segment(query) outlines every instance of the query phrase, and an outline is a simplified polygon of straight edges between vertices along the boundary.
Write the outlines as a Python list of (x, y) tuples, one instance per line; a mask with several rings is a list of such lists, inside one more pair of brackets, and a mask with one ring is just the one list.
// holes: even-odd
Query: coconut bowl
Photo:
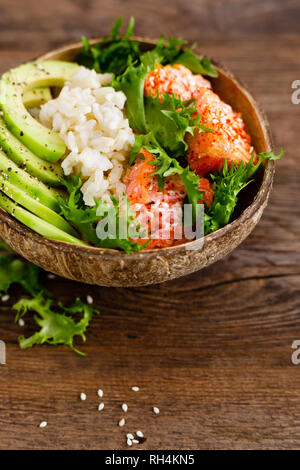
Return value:
[[(152, 250), (145, 250), (139, 253), (128, 254), (115, 250), (81, 246), (44, 238), (32, 231), (9, 215), (0, 208), (0, 236), (19, 254), (28, 260), (57, 275), (80, 282), (102, 286), (123, 287), (138, 286), (159, 283), (186, 275), (202, 269), (228, 255), (248, 236), (260, 219), (267, 203), (271, 189), (274, 172), (274, 161), (269, 161), (257, 174), (254, 182), (245, 188), (241, 194), (232, 222), (223, 228), (204, 237), (204, 244), (198, 240), (172, 247)], [(228, 70), (215, 64), (219, 74), (218, 78), (211, 79), (214, 90), (224, 101), (232, 106), (234, 110), (241, 113), (257, 153), (271, 151), (271, 141), (266, 118), (251, 95)], [(38, 59), (47, 60), (51, 59), (73, 61), (82, 46), (79, 42), (51, 51)], [(155, 41), (143, 38), (136, 37), (144, 50), (151, 49)], [(91, 42), (97, 43), (102, 38), (94, 38)]]

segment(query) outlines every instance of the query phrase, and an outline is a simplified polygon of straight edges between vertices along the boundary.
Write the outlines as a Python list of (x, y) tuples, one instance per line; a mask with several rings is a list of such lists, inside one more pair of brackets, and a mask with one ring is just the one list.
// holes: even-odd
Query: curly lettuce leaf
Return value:
[(188, 148), (188, 145), (185, 140), (186, 133), (193, 133), (195, 129), (206, 132), (212, 132), (210, 129), (200, 123), (200, 116), (196, 108), (194, 99), (183, 101), (179, 98), (176, 98), (174, 94), (171, 95), (167, 93), (155, 97), (149, 96), (145, 98), (145, 107), (146, 123), (148, 132), (152, 132), (155, 137), (162, 147), (173, 157), (177, 157), (184, 156)]
[(97, 215), (97, 209), (99, 201), (95, 199), (95, 206), (91, 207), (85, 205), (83, 201), (81, 190), (82, 182), (79, 175), (71, 175), (67, 178), (63, 178), (62, 183), (67, 189), (70, 195), (66, 199), (60, 196), (57, 197), (61, 212), (67, 221), (71, 222), (75, 228), (79, 231), (85, 240), (91, 242), (97, 246), (98, 240), (96, 233), (95, 224), (99, 219)]
[(187, 166), (185, 168), (181, 166), (178, 160), (169, 156), (156, 139), (152, 132), (145, 135), (136, 136), (134, 145), (132, 149), (132, 154), (131, 158), (134, 160), (142, 148), (144, 148), (154, 155), (154, 160), (148, 163), (155, 167), (152, 175), (157, 175), (159, 188), (163, 190), (165, 178), (175, 174), (179, 175), (184, 185), (189, 203), (192, 205), (193, 217), (194, 222), (197, 212), (197, 207), (198, 201), (203, 199), (203, 191), (198, 189), (200, 182), (199, 176)]
[[(130, 238), (142, 238), (146, 236), (146, 232), (140, 231), (140, 226), (135, 218), (128, 198), (124, 195), (120, 202), (113, 197), (111, 197), (112, 205), (109, 205), (105, 202), (99, 204), (97, 211), (98, 217), (99, 215), (103, 224), (101, 228), (105, 238), (100, 237), (100, 246), (103, 248), (122, 249), (127, 253), (136, 252), (146, 247), (149, 241), (144, 244), (140, 245), (136, 242), (131, 241)], [(97, 229), (97, 233), (99, 237), (99, 234), (100, 225)]]
[[(85, 205), (83, 199), (81, 190), (82, 182), (79, 175), (71, 175), (67, 178), (63, 178), (62, 182), (67, 188), (69, 193), (69, 197), (65, 199), (58, 195), (58, 202), (63, 216), (74, 225), (76, 229), (80, 232), (84, 239), (90, 242), (100, 248), (106, 248), (121, 249), (128, 253), (135, 251), (140, 251), (144, 246), (130, 240), (130, 227), (134, 226), (139, 227), (130, 209), (130, 204), (125, 196), (122, 200), (122, 206), (126, 213), (120, 213), (119, 201), (112, 197), (110, 205), (105, 202), (101, 202), (95, 198), (95, 206), (91, 207)], [(107, 238), (100, 238), (97, 234), (97, 225), (100, 220), (105, 218), (109, 231), (113, 226), (115, 231), (107, 233)], [(120, 227), (122, 227), (122, 233), (120, 233)]]
[[(37, 315), (33, 316), (36, 322), (41, 329), (28, 338), (20, 335), (19, 340), (20, 348), (25, 349), (37, 345), (47, 343), (53, 345), (62, 344), (68, 346), (74, 351), (81, 355), (85, 355), (73, 346), (73, 341), (75, 336), (81, 337), (84, 342), (86, 341), (85, 332), (94, 314), (99, 314), (99, 311), (84, 303), (78, 300), (68, 308), (64, 307), (60, 302), (59, 307), (63, 311), (59, 313), (51, 309), (52, 301), (45, 298), (40, 294), (31, 299), (20, 299), (13, 307), (17, 312), (15, 321), (24, 316), (28, 311), (34, 311)], [(77, 322), (70, 316), (65, 313), (78, 314), (82, 313), (82, 318)]]
[(254, 163), (254, 158), (253, 156), (247, 164), (241, 161), (238, 165), (233, 162), (229, 167), (226, 159), (222, 168), (216, 173), (210, 176), (213, 180), (214, 199), (211, 207), (206, 209), (205, 228), (205, 234), (211, 233), (223, 227), (229, 223), (237, 203), (240, 191), (252, 181), (251, 179), (259, 168), (261, 164), (268, 160), (277, 160), (281, 158), (283, 154), (282, 149), (279, 154), (275, 156), (274, 152), (268, 152), (260, 153), (257, 157), (256, 163)]

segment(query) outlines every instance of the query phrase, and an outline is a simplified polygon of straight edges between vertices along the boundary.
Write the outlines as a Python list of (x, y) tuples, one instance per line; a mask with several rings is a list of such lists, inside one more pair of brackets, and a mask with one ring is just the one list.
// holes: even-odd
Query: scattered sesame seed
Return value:
[(18, 320), (18, 324), (21, 328), (22, 327), (25, 325), (25, 320), (24, 322), (23, 318), (21, 318)]
[(135, 444), (139, 444), (139, 441), (137, 439), (133, 439), (132, 442)]
[(132, 391), (137, 392), (141, 389), (140, 388), (136, 386), (133, 386), (131, 389)]
[(160, 412), (159, 408), (154, 406), (153, 409), (153, 411), (155, 414), (159, 414)]
[(144, 436), (142, 432), (141, 431), (137, 431), (136, 434), (138, 437), (143, 438)]
[(4, 302), (7, 302), (9, 300), (10, 296), (7, 294), (5, 295), (3, 295), (1, 299), (3, 303)]
[(128, 438), (127, 440), (127, 444), (128, 446), (132, 446), (132, 440)]
[(39, 425), (40, 428), (43, 428), (47, 426), (47, 422), (46, 421), (42, 421)]
[(119, 421), (118, 425), (121, 427), (123, 427), (125, 424), (125, 419), (123, 418)]
[(122, 410), (126, 413), (128, 410), (128, 405), (125, 403), (123, 403), (122, 406)]
[(93, 297), (89, 295), (88, 295), (86, 299), (87, 299), (87, 303), (89, 304), (93, 304)]
[(102, 389), (98, 389), (97, 393), (100, 398), (104, 397), (103, 396), (103, 390)]
[(104, 408), (104, 403), (102, 403), (104, 402), (100, 403), (98, 407), (98, 411), (102, 411)]
[(82, 392), (80, 395), (80, 399), (83, 401), (85, 401), (87, 397), (85, 393)]
[(55, 279), (56, 276), (54, 274), (50, 273), (48, 275), (48, 279), (52, 280)]
[(128, 432), (127, 437), (128, 439), (133, 440), (134, 438), (133, 434), (129, 433)]

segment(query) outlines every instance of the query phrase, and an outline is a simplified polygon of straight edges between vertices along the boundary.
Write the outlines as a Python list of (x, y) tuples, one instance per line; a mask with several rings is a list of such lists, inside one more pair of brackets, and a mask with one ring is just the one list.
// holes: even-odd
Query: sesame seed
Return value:
[(55, 275), (51, 273), (48, 274), (48, 279), (52, 280), (55, 279)]
[(137, 392), (140, 390), (139, 387), (135, 386), (134, 385), (131, 389), (132, 391)]
[(134, 439), (131, 441), (135, 444), (139, 444), (139, 441), (135, 439)]
[(85, 401), (87, 397), (85, 393), (82, 392), (80, 395), (80, 399), (83, 401)]
[(47, 422), (46, 421), (42, 421), (39, 425), (40, 428), (43, 428), (47, 426)]
[(127, 440), (127, 444), (128, 446), (132, 446), (132, 440), (128, 438)]
[(138, 437), (143, 438), (144, 436), (142, 432), (141, 431), (137, 431), (136, 434)]
[(119, 421), (118, 425), (121, 427), (123, 427), (125, 424), (125, 419), (123, 418)]
[(9, 300), (10, 296), (7, 294), (5, 295), (3, 295), (1, 299), (3, 303), (4, 302), (5, 302)]
[(153, 411), (155, 414), (159, 414), (160, 412), (159, 408), (154, 406), (153, 409)]
[(98, 407), (98, 411), (102, 411), (104, 408), (104, 403), (102, 403), (104, 402), (100, 403)]
[(123, 403), (122, 406), (122, 410), (126, 413), (128, 410), (128, 405), (125, 403)]
[(21, 318), (18, 320), (18, 324), (21, 328), (22, 327), (25, 325), (25, 320), (24, 322), (23, 318)]
[(103, 396), (103, 390), (102, 389), (98, 389), (97, 393), (100, 398), (104, 397)]
[(89, 304), (93, 304), (93, 296), (92, 298), (89, 294), (86, 299), (87, 299), (87, 303)]
[(134, 436), (130, 433), (128, 433), (127, 436), (128, 439), (133, 440), (134, 438)]

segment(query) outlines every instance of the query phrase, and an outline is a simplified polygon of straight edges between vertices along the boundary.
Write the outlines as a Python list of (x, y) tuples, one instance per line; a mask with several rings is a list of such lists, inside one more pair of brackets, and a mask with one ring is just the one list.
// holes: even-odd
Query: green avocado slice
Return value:
[(2, 193), (0, 191), (0, 207), (10, 214), (29, 228), (41, 235), (47, 238), (68, 242), (73, 244), (82, 245), (88, 245), (76, 237), (75, 237), (65, 232), (45, 221), (23, 208), (18, 205)]
[(63, 172), (59, 163), (53, 163), (45, 162), (35, 155), (21, 142), (8, 130), (3, 118), (0, 117), (0, 148), (2, 148), (10, 159), (18, 165), (24, 167), (29, 174), (38, 178), (38, 179), (51, 186), (59, 186), (61, 177), (63, 176)]
[(26, 191), (29, 195), (35, 199), (39, 199), (40, 202), (49, 208), (55, 211), (55, 212), (59, 212), (59, 205), (57, 201), (58, 191), (48, 187), (37, 179), (31, 176), (21, 169), (6, 157), (6, 156), (0, 149), (0, 173), (4, 178), (5, 180), (24, 191)]
[(34, 89), (30, 89), (24, 92), (23, 97), (23, 103), (26, 109), (31, 108), (38, 107), (52, 99), (52, 97), (51, 92), (49, 87), (39, 87)]
[(47, 128), (34, 119), (26, 109), (23, 103), (23, 96), (26, 91), (39, 87), (57, 86), (62, 87), (66, 80), (70, 80), (78, 68), (78, 65), (74, 63), (61, 61), (42, 61), (40, 62), (31, 62), (22, 65), (5, 73), (0, 80), (0, 106), (3, 112), (5, 122), (12, 133), (22, 142), (35, 154), (44, 160), (52, 162), (56, 162), (65, 154), (66, 148), (65, 144), (58, 134)]
[(29, 210), (37, 216), (71, 235), (76, 236), (77, 234), (76, 232), (64, 218), (52, 210), (40, 203), (39, 200), (35, 199), (30, 196), (23, 190), (15, 186), (5, 179), (3, 175), (0, 174), (0, 187), (1, 191), (14, 201)]

